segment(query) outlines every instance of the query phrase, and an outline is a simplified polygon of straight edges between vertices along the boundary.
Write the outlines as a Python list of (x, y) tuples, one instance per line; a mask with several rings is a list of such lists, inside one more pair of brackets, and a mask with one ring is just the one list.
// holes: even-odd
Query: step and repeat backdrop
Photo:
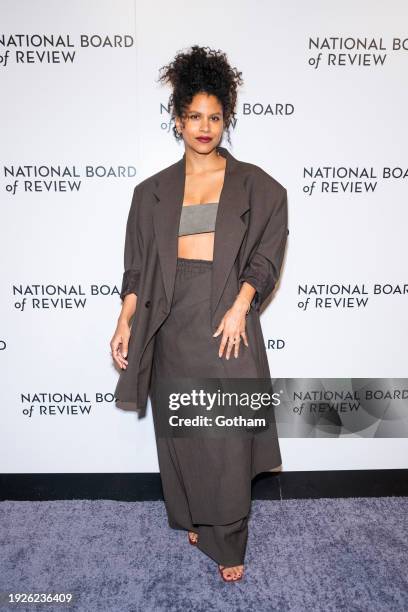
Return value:
[(177, 51), (199, 44), (223, 50), (244, 76), (230, 142), (222, 141), (236, 158), (258, 164), (288, 189), (290, 235), (280, 282), (261, 319), (274, 387), (282, 396), (278, 419), (284, 470), (403, 468), (408, 467), (408, 367), (406, 354), (408, 325), (407, 211), (408, 5), (404, 0), (344, 0), (341, 4), (319, 0), (287, 2), (273, 0), (208, 2), (199, 8), (181, 0), (150, 2), (146, 0), (0, 0), (0, 43), (1, 121), (0, 176), (1, 218), (1, 316), (0, 339), (1, 394), (0, 473), (110, 472), (157, 472), (158, 466), (150, 401), (145, 419), (116, 407), (113, 394), (119, 373), (112, 362), (109, 345), (119, 315), (125, 226), (135, 184), (181, 158), (185, 148), (174, 140), (168, 106), (170, 90), (157, 82), (160, 67), (172, 60)]

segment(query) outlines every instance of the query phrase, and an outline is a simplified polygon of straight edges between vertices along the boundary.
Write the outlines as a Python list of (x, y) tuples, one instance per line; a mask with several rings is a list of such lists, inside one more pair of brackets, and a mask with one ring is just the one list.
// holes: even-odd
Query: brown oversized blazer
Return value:
[[(256, 290), (246, 322), (247, 341), (253, 343), (258, 360), (260, 378), (271, 378), (259, 315), (260, 307), (272, 292), (279, 277), (284, 255), (288, 232), (287, 190), (259, 166), (236, 159), (226, 148), (218, 146), (219, 153), (226, 158), (225, 178), (219, 201), (215, 227), (211, 305), (211, 317), (214, 333), (226, 311), (230, 308), (243, 282), (248, 281)], [(126, 294), (134, 292), (138, 298), (129, 341), (127, 369), (121, 371), (114, 393), (117, 406), (125, 410), (137, 411), (140, 417), (145, 415), (149, 392), (156, 332), (170, 311), (175, 279), (178, 249), (178, 231), (184, 195), (186, 153), (180, 160), (139, 183), (135, 188), (127, 221), (124, 254), (124, 270), (120, 295), (122, 300)]]

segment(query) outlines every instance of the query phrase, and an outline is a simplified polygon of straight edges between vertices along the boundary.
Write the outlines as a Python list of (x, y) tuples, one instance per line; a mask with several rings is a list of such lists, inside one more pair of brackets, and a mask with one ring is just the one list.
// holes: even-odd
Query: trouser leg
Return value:
[(230, 566), (240, 565), (244, 563), (245, 554), (248, 536), (248, 515), (230, 524), (218, 525), (193, 524), (186, 494), (176, 461), (172, 461), (172, 447), (165, 438), (159, 441), (160, 454), (162, 458), (166, 450), (168, 460), (162, 466), (162, 483), (169, 526), (174, 529), (182, 529), (198, 533), (198, 548), (219, 564)]
[(186, 529), (191, 531), (195, 530), (191, 521), (191, 514), (189, 508), (188, 501), (183, 482), (179, 469), (177, 459), (174, 454), (174, 450), (170, 439), (166, 438), (157, 438), (157, 444), (164, 500), (168, 519), (169, 526), (174, 529)]
[(240, 565), (244, 563), (245, 554), (248, 536), (248, 516), (227, 525), (198, 525), (196, 529), (198, 536), (198, 548), (218, 563), (222, 565), (231, 566)]

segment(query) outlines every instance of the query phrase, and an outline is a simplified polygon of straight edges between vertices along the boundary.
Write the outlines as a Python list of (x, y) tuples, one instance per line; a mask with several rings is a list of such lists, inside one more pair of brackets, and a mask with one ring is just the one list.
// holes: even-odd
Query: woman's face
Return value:
[(224, 129), (223, 112), (222, 106), (217, 97), (213, 95), (209, 95), (205, 93), (198, 93), (193, 98), (191, 104), (187, 107), (185, 116), (182, 121), (178, 116), (175, 122), (178, 131), (182, 134), (186, 148), (189, 147), (198, 152), (205, 153), (214, 149), (221, 141)]

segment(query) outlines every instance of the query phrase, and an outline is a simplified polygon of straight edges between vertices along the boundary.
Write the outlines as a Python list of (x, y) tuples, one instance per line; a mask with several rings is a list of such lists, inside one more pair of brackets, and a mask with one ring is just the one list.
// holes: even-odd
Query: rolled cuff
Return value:
[(130, 293), (135, 293), (137, 296), (139, 292), (140, 275), (140, 271), (136, 270), (129, 269), (124, 272), (122, 280), (122, 285), (120, 295), (122, 301), (126, 295)]

